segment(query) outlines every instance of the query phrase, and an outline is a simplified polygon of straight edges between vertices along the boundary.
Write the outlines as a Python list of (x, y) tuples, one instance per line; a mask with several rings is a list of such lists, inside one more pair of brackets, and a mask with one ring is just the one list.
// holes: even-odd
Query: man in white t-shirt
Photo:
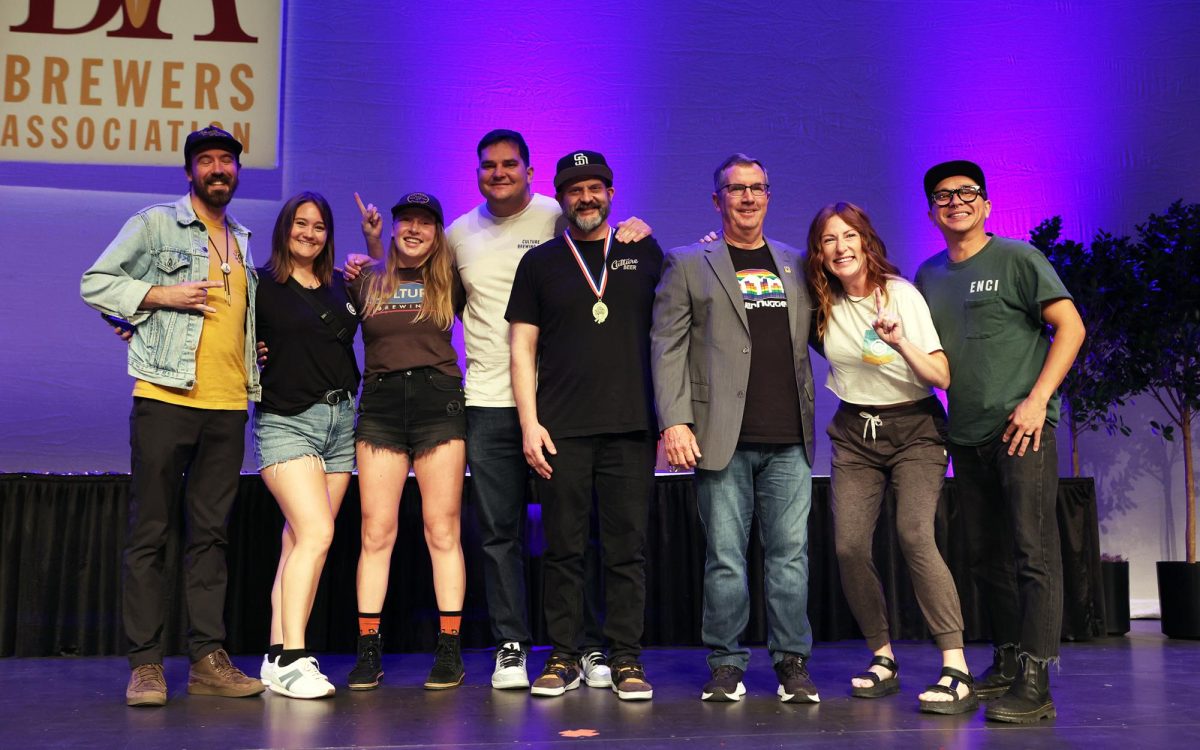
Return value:
[[(485, 591), (493, 634), (498, 644), (492, 682), (494, 688), (529, 689), (525, 655), (532, 638), (528, 617), (523, 546), (529, 468), (523, 452), (522, 435), (509, 375), (509, 332), (505, 314), (516, 269), (524, 254), (562, 230), (561, 209), (556, 199), (532, 192), (528, 147), (520, 132), (498, 128), (485, 134), (477, 147), (477, 181), (485, 201), (456, 219), (446, 230), (465, 292), (466, 303), (462, 315), (467, 366), (465, 391), (468, 423), (467, 446), (472, 498), (477, 510), (484, 555)], [(599, 567), (589, 547), (584, 622), (585, 639), (581, 668), (586, 683), (593, 687), (611, 687), (610, 672), (603, 652), (597, 611)], [(633, 216), (618, 225), (617, 238), (626, 243), (650, 235), (650, 227)], [(346, 268), (354, 275), (360, 256), (350, 256)], [(370, 245), (371, 256), (382, 258), (383, 245)], [(363, 207), (365, 223), (375, 214), (373, 207)]]

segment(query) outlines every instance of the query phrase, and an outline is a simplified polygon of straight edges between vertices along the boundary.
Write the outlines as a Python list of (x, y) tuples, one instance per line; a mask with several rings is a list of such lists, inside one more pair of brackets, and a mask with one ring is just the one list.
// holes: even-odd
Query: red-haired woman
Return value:
[(940, 679), (918, 696), (921, 711), (946, 714), (970, 711), (979, 705), (963, 652), (962, 616), (954, 582), (937, 548), (934, 536), (934, 518), (947, 466), (944, 411), (930, 387), (949, 388), (949, 366), (923, 298), (886, 257), (886, 249), (866, 214), (852, 203), (836, 203), (819, 210), (809, 229), (806, 273), (816, 305), (816, 333), (830, 366), (827, 384), (841, 402), (827, 430), (832, 442), (832, 481), (836, 547), (844, 593), (874, 655), (868, 670), (852, 678), (852, 695), (869, 699), (899, 692), (898, 667), (892, 651), (882, 589), (871, 555), (874, 532), (886, 486), (890, 480), (897, 497), (897, 527), (901, 548), (909, 565), (919, 605), (944, 659)]

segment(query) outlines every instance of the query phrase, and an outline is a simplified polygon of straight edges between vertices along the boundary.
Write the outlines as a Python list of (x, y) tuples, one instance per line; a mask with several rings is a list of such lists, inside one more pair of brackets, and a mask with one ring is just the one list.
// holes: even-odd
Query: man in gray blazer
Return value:
[(748, 621), (749, 595), (746, 579), (746, 554), (752, 517), (758, 515), (763, 543), (768, 625), (768, 646), (780, 685), (777, 692), (783, 702), (814, 703), (820, 699), (805, 667), (813, 644), (808, 618), (807, 520), (810, 506), (813, 439), (813, 384), (807, 348), (810, 314), (800, 250), (764, 237), (763, 226), (770, 196), (766, 170), (759, 161), (739, 153), (728, 158), (715, 170), (713, 201), (722, 218), (723, 239), (675, 249), (667, 254), (653, 309), (652, 364), (658, 419), (667, 456), (673, 467), (695, 469), (697, 504), (707, 538), (702, 639), (712, 649), (707, 661), (713, 673), (700, 698), (707, 701), (737, 701), (746, 693), (742, 680), (750, 652), (737, 642)]

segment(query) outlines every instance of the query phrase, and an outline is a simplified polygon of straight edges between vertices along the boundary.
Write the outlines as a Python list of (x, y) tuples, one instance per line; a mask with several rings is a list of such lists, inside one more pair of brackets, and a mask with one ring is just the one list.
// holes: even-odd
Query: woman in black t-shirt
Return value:
[(272, 592), (271, 646), (261, 668), (261, 678), (273, 692), (296, 698), (322, 698), (334, 694), (334, 688), (305, 649), (305, 631), (317, 584), (334, 531), (334, 521), (355, 467), (353, 398), (358, 386), (358, 370), (351, 344), (359, 322), (341, 277), (333, 274), (334, 245), (332, 212), (324, 196), (306, 191), (286, 201), (274, 226), (270, 261), (261, 271), (255, 309), (261, 352), (270, 351), (262, 375), (263, 397), (254, 414), (255, 451), (262, 479), (275, 497), (285, 517), (281, 555)]
[[(380, 616), (386, 593), (392, 552), (397, 534), (399, 502), (411, 465), (420, 488), (424, 532), (432, 565), (434, 592), (441, 617), (435, 662), (424, 687), (431, 690), (458, 687), (464, 676), (459, 636), (465, 588), (465, 570), (460, 539), (461, 500), (465, 467), (465, 404), (461, 375), (451, 337), (457, 287), (439, 201), (427, 193), (408, 193), (392, 208), (393, 237), (382, 264), (365, 270), (354, 282), (352, 292), (361, 311), (366, 364), (356, 432), (362, 517), (362, 548), (356, 583), (360, 631), (357, 662), (348, 679), (351, 689), (373, 689), (382, 678)], [(374, 207), (362, 207), (367, 243), (378, 252), (383, 221)]]

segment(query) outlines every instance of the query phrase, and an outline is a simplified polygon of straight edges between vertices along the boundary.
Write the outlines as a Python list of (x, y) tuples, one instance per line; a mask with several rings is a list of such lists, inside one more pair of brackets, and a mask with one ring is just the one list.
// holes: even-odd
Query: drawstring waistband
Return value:
[(876, 442), (876, 429), (883, 426), (883, 421), (880, 416), (864, 411), (860, 411), (858, 416), (865, 419), (862, 436), (865, 441), (868, 429), (870, 429), (872, 441)]

